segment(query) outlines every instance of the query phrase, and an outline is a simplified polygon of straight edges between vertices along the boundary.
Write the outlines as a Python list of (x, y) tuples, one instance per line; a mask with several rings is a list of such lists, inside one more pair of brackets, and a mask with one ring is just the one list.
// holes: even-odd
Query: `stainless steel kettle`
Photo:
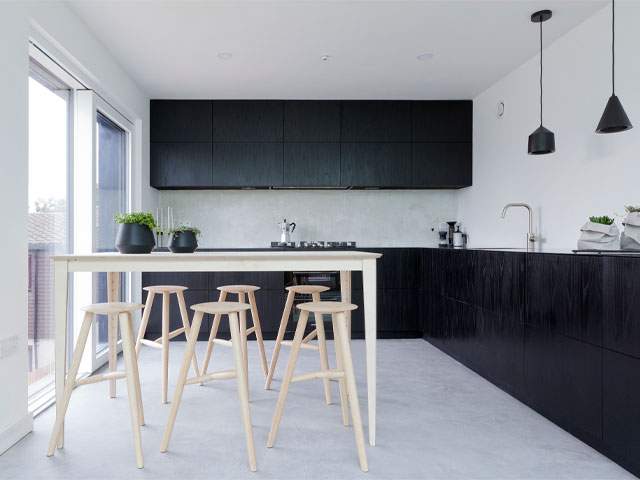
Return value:
[(281, 230), (281, 234), (280, 241), (282, 243), (290, 243), (290, 235), (294, 230), (297, 224), (293, 222), (288, 223), (286, 219), (284, 219), (283, 222), (277, 223)]

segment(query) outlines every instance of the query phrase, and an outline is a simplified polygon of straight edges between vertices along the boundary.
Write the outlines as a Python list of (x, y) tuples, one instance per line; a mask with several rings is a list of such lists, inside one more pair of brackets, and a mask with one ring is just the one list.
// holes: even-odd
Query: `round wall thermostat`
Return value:
[(503, 101), (499, 101), (496, 108), (496, 114), (498, 118), (502, 118), (504, 114), (505, 110), (505, 105)]

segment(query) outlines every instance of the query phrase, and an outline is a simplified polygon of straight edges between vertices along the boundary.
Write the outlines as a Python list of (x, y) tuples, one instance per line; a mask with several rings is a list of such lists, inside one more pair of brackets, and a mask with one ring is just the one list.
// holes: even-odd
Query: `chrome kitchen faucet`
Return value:
[(512, 207), (522, 207), (528, 209), (529, 221), (529, 230), (527, 234), (527, 243), (526, 243), (528, 251), (534, 251), (535, 242), (539, 241), (537, 237), (533, 232), (533, 228), (532, 211), (531, 207), (527, 204), (523, 203), (508, 203), (504, 208), (502, 212), (502, 218), (505, 218), (508, 209)]

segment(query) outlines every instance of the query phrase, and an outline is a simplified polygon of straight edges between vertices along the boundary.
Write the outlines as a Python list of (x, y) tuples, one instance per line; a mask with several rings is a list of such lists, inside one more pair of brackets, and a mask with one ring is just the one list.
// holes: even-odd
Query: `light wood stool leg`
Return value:
[(167, 292), (163, 292), (162, 317), (162, 324), (161, 328), (162, 330), (162, 403), (167, 404), (168, 382), (168, 372), (169, 350), (170, 317), (170, 294)]
[[(188, 338), (190, 331), (190, 327), (184, 296), (182, 291), (177, 291), (176, 293), (179, 305), (182, 320), (185, 331), (185, 338)], [(192, 360), (195, 376), (201, 376), (198, 368), (197, 358), (195, 353)]]
[[(344, 371), (344, 367), (343, 356), (340, 339), (340, 331), (337, 327), (337, 318), (335, 314), (332, 314), (332, 321), (334, 336), (334, 342), (336, 354), (337, 368), (340, 371)], [(341, 378), (339, 380), (339, 387), (343, 421), (344, 426), (350, 426), (349, 417), (347, 393), (347, 389), (345, 379)]]
[(138, 357), (141, 348), (142, 340), (144, 337), (148, 323), (151, 311), (153, 300), (155, 296), (155, 292), (148, 292), (147, 298), (144, 309), (136, 343), (136, 354)]
[(249, 403), (249, 392), (248, 392), (246, 375), (242, 353), (242, 341), (238, 321), (238, 315), (234, 312), (228, 315), (237, 379), (237, 386), (241, 409), (241, 413), (242, 421), (245, 432), (245, 439), (248, 452), (251, 472), (257, 470), (256, 456)]
[(309, 312), (303, 311), (300, 316), (296, 330), (290, 354), (279, 395), (268, 439), (267, 446), (269, 448), (273, 447), (288, 392), (295, 368), (295, 366), (305, 330)]
[[(113, 314), (108, 316), (108, 336), (109, 350), (108, 354), (109, 362), (109, 371), (113, 372), (117, 371), (117, 358), (118, 316)], [(107, 292), (108, 302), (119, 302), (119, 298), (120, 276), (119, 272), (107, 272)], [(116, 397), (116, 380), (109, 380), (110, 395), (111, 399)]]
[(64, 420), (81, 361), (94, 316), (91, 312), (86, 312), (82, 324), (72, 359), (69, 372), (65, 381), (64, 390), (60, 407), (56, 413), (56, 419), (55, 423), (48, 447), (47, 456), (52, 456), (55, 450), (57, 441), (62, 431)]
[(343, 361), (345, 378), (347, 386), (348, 397), (354, 426), (354, 431), (358, 454), (361, 468), (364, 472), (368, 471), (365, 443), (358, 399), (354, 372), (348, 333), (346, 329), (347, 325), (347, 320), (344, 313), (337, 313), (337, 328), (339, 332), (339, 339)]
[[(134, 356), (134, 360), (133, 364), (136, 389), (136, 396), (137, 400), (138, 412), (139, 423), (141, 426), (145, 424), (144, 416), (144, 412), (141, 392), (141, 388), (139, 374), (139, 370), (137, 360), (137, 356)], [(128, 325), (130, 332), (131, 338), (135, 340), (133, 328), (133, 323), (131, 320), (131, 314), (129, 313), (129, 319)]]
[[(216, 338), (221, 318), (220, 313), (214, 316), (213, 323), (208, 342), (204, 360), (202, 369), (201, 373), (203, 375), (207, 373), (209, 363), (215, 338)], [(227, 292), (222, 290), (219, 297), (219, 302), (223, 302), (226, 300)], [(199, 385), (204, 385), (204, 383), (200, 383)]]
[(268, 375), (268, 369), (264, 345), (259, 316), (254, 292), (250, 291), (248, 294), (249, 304), (250, 304), (253, 323), (254, 328), (260, 356), (265, 377), (265, 379)]
[(130, 313), (126, 312), (119, 315), (121, 335), (122, 335), (123, 354), (124, 358), (131, 419), (134, 441), (137, 467), (142, 469), (144, 465), (140, 427), (138, 396), (138, 388), (136, 384), (136, 360), (131, 317)]
[[(315, 314), (316, 327), (318, 342), (318, 346), (320, 357), (322, 371), (328, 371), (329, 369), (328, 356), (326, 346), (326, 337), (324, 327), (323, 314), (319, 313)], [(330, 384), (330, 379), (323, 379), (326, 404), (332, 404), (332, 400)], [(312, 300), (315, 302), (321, 302), (320, 293), (312, 293)]]
[[(242, 310), (239, 314), (240, 330), (241, 343), (244, 362), (245, 368), (245, 378), (247, 385), (248, 390), (248, 362), (247, 327), (247, 319), (246, 310)], [(238, 302), (242, 303), (246, 303), (245, 298), (244, 292), (238, 292)]]
[(192, 356), (193, 356), (198, 335), (204, 314), (201, 312), (195, 312), (191, 327), (191, 333), (188, 338), (183, 359), (179, 373), (172, 403), (160, 450), (162, 452), (166, 452), (179, 407), (190, 365)]
[(265, 385), (265, 389), (269, 390), (273, 377), (281, 346), (281, 343), (284, 338), (285, 333), (295, 296), (294, 291), (289, 291), (280, 324), (274, 348), (267, 378)]

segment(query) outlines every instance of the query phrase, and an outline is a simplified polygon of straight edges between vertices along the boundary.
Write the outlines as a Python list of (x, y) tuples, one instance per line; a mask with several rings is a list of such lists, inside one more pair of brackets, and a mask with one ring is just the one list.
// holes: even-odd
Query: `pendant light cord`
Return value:
[(543, 48), (542, 31), (542, 16), (539, 23), (540, 27), (540, 126), (544, 125), (543, 124), (543, 65), (542, 52)]
[(612, 92), (615, 96), (615, 0), (612, 0)]

